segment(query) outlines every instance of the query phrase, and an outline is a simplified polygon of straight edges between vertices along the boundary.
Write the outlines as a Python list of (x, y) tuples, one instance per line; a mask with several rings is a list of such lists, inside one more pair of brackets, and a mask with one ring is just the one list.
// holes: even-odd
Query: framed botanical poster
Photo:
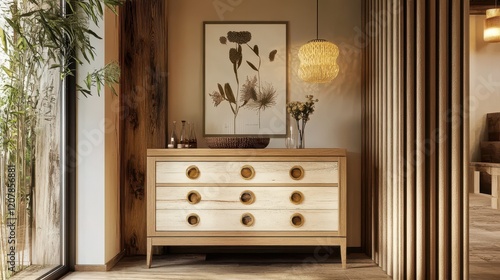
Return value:
[(287, 70), (287, 22), (204, 22), (204, 136), (251, 136), (282, 137), (286, 135)]

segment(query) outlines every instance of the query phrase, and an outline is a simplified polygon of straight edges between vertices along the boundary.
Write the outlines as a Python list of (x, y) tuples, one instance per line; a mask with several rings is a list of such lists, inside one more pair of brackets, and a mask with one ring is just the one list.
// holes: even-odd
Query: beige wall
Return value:
[[(331, 83), (318, 85), (305, 83), (297, 77), (298, 61), (297, 53), (300, 46), (316, 36), (316, 2), (309, 0), (169, 0), (168, 55), (169, 69), (168, 92), (168, 121), (185, 119), (196, 123), (199, 146), (204, 147), (202, 126), (203, 120), (203, 21), (288, 21), (289, 61), (288, 65), (289, 73), (288, 95), (290, 100), (303, 100), (306, 94), (313, 94), (320, 100), (306, 128), (306, 147), (340, 147), (348, 149), (348, 247), (361, 247), (361, 181), (361, 58), (362, 51), (357, 31), (361, 26), (361, 0), (343, 1), (320, 1), (320, 17), (319, 37), (333, 42), (340, 46), (341, 52), (338, 62), (341, 68), (338, 77)], [(269, 147), (284, 148), (284, 138), (271, 139)], [(226, 9), (217, 11), (215, 6), (221, 7), (225, 5)]]
[(500, 43), (486, 43), (483, 39), (483, 24), (485, 16), (480, 16), (471, 16), (470, 19), (470, 153), (471, 161), (480, 161), (480, 150), (479, 145), (481, 141), (487, 140), (486, 119), (486, 113), (500, 112)]
[[(103, 270), (110, 261), (120, 253), (121, 246), (120, 233), (120, 204), (119, 151), (119, 109), (118, 96), (114, 96), (107, 87), (99, 97), (94, 86), (92, 90), (92, 96), (86, 98), (79, 96), (77, 103), (77, 180), (77, 243), (76, 270), (88, 269)], [(96, 49), (96, 56), (92, 63), (79, 66), (77, 73), (77, 79), (82, 82), (85, 77), (86, 73), (102, 68), (108, 62), (118, 60), (118, 18), (107, 9), (104, 19), (99, 22), (99, 26), (91, 25), (92, 30), (105, 40), (91, 39), (92, 44)]]

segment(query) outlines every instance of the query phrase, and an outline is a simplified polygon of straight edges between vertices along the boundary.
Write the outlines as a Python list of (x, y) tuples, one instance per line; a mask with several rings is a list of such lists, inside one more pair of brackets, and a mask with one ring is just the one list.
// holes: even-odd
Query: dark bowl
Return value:
[(206, 137), (205, 139), (207, 144), (209, 148), (217, 148), (224, 149), (235, 148), (233, 149), (240, 148), (259, 148), (259, 149), (267, 147), (270, 141), (270, 137), (211, 137)]

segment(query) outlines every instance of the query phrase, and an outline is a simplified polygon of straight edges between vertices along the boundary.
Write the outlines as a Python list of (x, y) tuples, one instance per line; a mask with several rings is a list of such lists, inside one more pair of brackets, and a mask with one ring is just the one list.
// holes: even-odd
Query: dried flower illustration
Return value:
[(252, 36), (250, 32), (246, 31), (229, 31), (227, 35), (227, 39), (231, 42), (239, 44), (245, 44), (249, 42), (251, 40)]
[[(276, 105), (276, 91), (271, 83), (267, 83), (262, 87), (261, 70), (262, 60), (260, 54), (260, 50), (258, 45), (248, 45), (252, 38), (252, 34), (248, 31), (229, 31), (226, 38), (223, 36), (219, 37), (219, 42), (223, 45), (229, 45), (228, 57), (231, 64), (236, 82), (236, 90), (233, 91), (231, 84), (226, 82), (223, 87), (221, 83), (217, 84), (218, 90), (208, 93), (215, 107), (218, 107), (222, 102), (227, 101), (233, 114), (233, 133), (236, 133), (236, 119), (240, 110), (245, 107), (258, 110), (259, 126), (260, 129), (260, 114), (262, 110)], [(240, 86), (240, 77), (239, 70), (242, 65), (243, 59), (243, 47), (248, 47), (255, 56), (253, 60), (245, 59), (246, 63), (255, 73), (252, 77), (246, 76), (246, 81)], [(273, 61), (278, 51), (274, 50), (269, 53), (269, 61)]]
[(208, 95), (211, 97), (214, 104), (214, 107), (217, 107), (224, 99), (220, 93), (218, 91), (214, 91), (214, 92)]
[(255, 75), (253, 79), (250, 79), (247, 77), (246, 83), (242, 86), (241, 92), (242, 94), (240, 99), (243, 103), (242, 107), (243, 106), (247, 104), (250, 100), (256, 101), (257, 99), (257, 93), (256, 89), (257, 83), (257, 78)]
[(272, 85), (273, 84), (266, 83), (266, 84), (263, 88), (261, 93), (259, 94), (257, 99), (258, 109), (261, 110), (272, 107), (276, 105), (276, 91)]
[(270, 52), (269, 56), (269, 60), (272, 62), (273, 62), (277, 53), (277, 50), (274, 50)]

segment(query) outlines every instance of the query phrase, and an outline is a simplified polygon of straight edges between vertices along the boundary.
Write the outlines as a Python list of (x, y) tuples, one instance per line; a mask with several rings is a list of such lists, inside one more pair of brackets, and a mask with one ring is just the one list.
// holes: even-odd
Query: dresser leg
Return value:
[(344, 240), (341, 245), (341, 256), (342, 268), (345, 269), (346, 269), (347, 265), (347, 261), (346, 257), (347, 253), (346, 251), (347, 251), (346, 245), (347, 245), (345, 240)]
[(147, 267), (149, 268), (151, 267), (152, 257), (152, 242), (152, 238), (147, 238)]

